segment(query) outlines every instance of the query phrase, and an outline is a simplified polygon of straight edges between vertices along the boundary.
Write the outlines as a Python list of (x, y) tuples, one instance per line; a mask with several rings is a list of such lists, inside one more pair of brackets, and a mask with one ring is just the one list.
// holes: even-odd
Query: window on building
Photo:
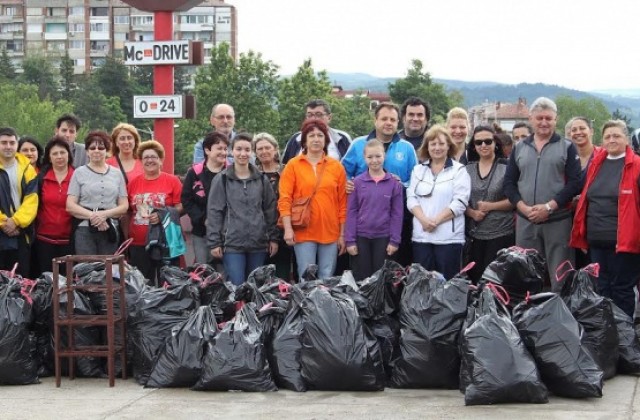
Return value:
[(183, 31), (185, 32), (181, 32), (181, 39), (186, 40), (194, 40), (196, 39), (195, 34), (195, 32), (191, 32)]
[(91, 41), (90, 47), (91, 51), (94, 51), (107, 52), (109, 48), (109, 41), (102, 40), (104, 41)]
[(69, 24), (69, 30), (71, 33), (75, 33), (80, 32), (80, 33), (84, 32), (85, 26), (85, 24), (83, 23), (71, 23), (73, 24)]
[(8, 23), (0, 25), (0, 32), (3, 33), (7, 33), (18, 32), (23, 30), (23, 25), (20, 23)]
[(91, 32), (107, 32), (109, 31), (109, 27), (107, 23), (103, 23), (97, 22), (99, 23), (91, 23), (90, 28)]
[(98, 68), (104, 65), (106, 60), (104, 59), (106, 58), (91, 58), (91, 68), (93, 69)]
[(4, 12), (3, 14), (7, 16), (15, 16), (18, 14), (18, 10), (16, 6), (5, 6), (4, 8)]
[(80, 58), (82, 59), (73, 59), (73, 62), (74, 66), (79, 66), (84, 67), (86, 62), (84, 58)]
[(16, 52), (23, 52), (24, 48), (23, 40), (7, 40), (6, 47), (7, 51)]
[(42, 10), (44, 9), (37, 7), (27, 7), (26, 10), (27, 15), (30, 16), (42, 16)]
[(41, 33), (42, 31), (42, 24), (40, 23), (31, 23), (27, 24), (27, 32), (30, 33)]
[(104, 17), (108, 16), (108, 8), (106, 7), (94, 7), (90, 9), (90, 16), (99, 17), (101, 16)]
[(67, 25), (64, 23), (47, 23), (46, 26), (46, 33), (66, 33), (67, 31)]
[(61, 41), (57, 40), (55, 41), (48, 41), (46, 45), (47, 52), (48, 51), (64, 51), (65, 49), (65, 41)]
[(85, 11), (84, 7), (80, 6), (75, 6), (73, 7), (69, 7), (69, 15), (72, 16), (80, 16), (84, 15)]
[(153, 23), (153, 16), (149, 15), (134, 15), (136, 16), (131, 16), (131, 19), (132, 25), (138, 26), (145, 25), (152, 25)]
[(130, 20), (129, 16), (125, 15), (118, 15), (113, 17), (114, 23), (115, 24), (129, 24)]
[(73, 40), (69, 41), (69, 49), (75, 49), (84, 50), (85, 48), (85, 41), (83, 40)]
[(114, 32), (114, 41), (126, 41), (128, 37), (128, 33), (126, 32)]
[(46, 16), (66, 16), (66, 11), (64, 7), (47, 7), (46, 10)]

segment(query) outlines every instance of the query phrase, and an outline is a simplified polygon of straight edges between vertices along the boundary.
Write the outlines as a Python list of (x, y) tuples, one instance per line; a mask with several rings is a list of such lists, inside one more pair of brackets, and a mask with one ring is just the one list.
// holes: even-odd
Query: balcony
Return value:
[(44, 35), (44, 39), (47, 40), (67, 40), (68, 36), (66, 32), (59, 33), (57, 32), (45, 32)]

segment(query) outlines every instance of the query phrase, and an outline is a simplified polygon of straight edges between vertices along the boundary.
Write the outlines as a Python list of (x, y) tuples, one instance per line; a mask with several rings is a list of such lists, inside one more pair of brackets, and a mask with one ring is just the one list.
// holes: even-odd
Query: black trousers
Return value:
[(168, 261), (155, 261), (151, 259), (144, 246), (129, 246), (129, 252), (130, 258), (129, 263), (138, 269), (148, 281), (147, 283), (151, 286), (161, 287), (163, 285), (159, 283), (159, 276), (160, 268), (166, 265), (179, 266), (179, 258), (174, 258)]
[[(15, 263), (19, 263), (16, 272), (25, 278), (29, 278), (31, 274), (31, 250), (24, 234), (20, 234), (17, 238), (18, 247), (14, 250), (0, 250), (0, 270), (11, 271)], [(4, 233), (0, 233), (0, 235), (4, 235)]]
[(389, 237), (375, 238), (371, 239), (358, 236), (356, 239), (356, 243), (358, 250), (358, 255), (351, 257), (352, 272), (356, 281), (360, 281), (370, 276), (376, 271), (382, 267), (385, 259), (392, 259), (387, 254), (386, 249), (389, 242)]
[[(39, 240), (35, 240), (33, 250), (32, 271), (37, 278), (42, 272), (53, 271), (52, 264), (52, 259), (73, 254), (73, 247), (70, 243), (65, 245), (56, 245)], [(60, 267), (60, 274), (65, 276), (66, 270), (66, 264), (62, 264)]]
[(468, 255), (464, 256), (465, 260), (465, 263), (473, 261), (475, 265), (468, 273), (474, 284), (478, 282), (487, 266), (494, 260), (499, 250), (515, 245), (515, 233), (489, 240), (480, 240), (474, 238), (469, 248)]

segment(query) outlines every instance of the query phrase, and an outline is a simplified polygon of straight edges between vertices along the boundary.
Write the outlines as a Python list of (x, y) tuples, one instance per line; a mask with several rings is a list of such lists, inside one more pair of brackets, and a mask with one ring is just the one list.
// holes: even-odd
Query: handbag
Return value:
[[(323, 163), (315, 185), (313, 193), (310, 196), (294, 198), (291, 205), (291, 213), (290, 215), (291, 225), (293, 229), (303, 229), (308, 227), (310, 220), (310, 215), (311, 211), (310, 206), (311, 201), (316, 192), (322, 177), (326, 163)], [(284, 225), (282, 220), (282, 216), (280, 216), (277, 222), (278, 227), (284, 229)]]

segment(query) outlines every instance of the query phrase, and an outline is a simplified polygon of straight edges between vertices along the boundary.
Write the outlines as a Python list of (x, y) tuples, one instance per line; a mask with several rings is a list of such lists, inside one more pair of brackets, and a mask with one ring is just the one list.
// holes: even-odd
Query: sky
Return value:
[(573, 0), (444, 0), (438, 1), (418, 0), (277, 0), (225, 0), (236, 7), (238, 19), (238, 44), (240, 52), (255, 51), (280, 66), (280, 75), (293, 74), (306, 58), (311, 58), (315, 69), (343, 73), (365, 73), (381, 77), (404, 77), (413, 59), (419, 59), (433, 78), (473, 81), (491, 81), (509, 84), (542, 82), (580, 90), (640, 89), (640, 0), (577, 1)]

